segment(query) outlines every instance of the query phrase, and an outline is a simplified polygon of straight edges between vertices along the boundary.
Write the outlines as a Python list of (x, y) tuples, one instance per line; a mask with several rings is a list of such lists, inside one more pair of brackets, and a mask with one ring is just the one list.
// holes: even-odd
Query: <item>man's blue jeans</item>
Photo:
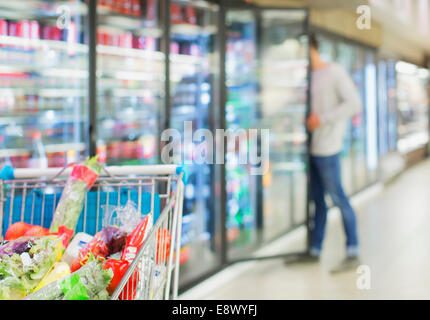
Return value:
[(346, 236), (346, 250), (348, 256), (358, 256), (358, 245), (357, 226), (355, 213), (342, 187), (341, 176), (340, 155), (336, 154), (331, 156), (311, 156), (310, 163), (310, 172), (311, 196), (315, 204), (315, 212), (313, 228), (311, 232), (311, 255), (319, 255), (321, 251), (323, 242), (327, 217), (327, 207), (325, 199), (325, 193), (330, 196), (335, 206), (339, 208), (341, 212), (343, 220), (343, 224)]

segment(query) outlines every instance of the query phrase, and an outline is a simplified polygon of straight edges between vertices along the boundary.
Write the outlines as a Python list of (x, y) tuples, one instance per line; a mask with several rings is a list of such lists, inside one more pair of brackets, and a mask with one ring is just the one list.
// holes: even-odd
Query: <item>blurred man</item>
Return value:
[(357, 229), (356, 216), (348, 198), (343, 189), (341, 179), (341, 172), (340, 153), (342, 149), (347, 120), (361, 111), (362, 107), (359, 95), (353, 81), (344, 68), (335, 63), (326, 63), (321, 59), (318, 49), (318, 42), (314, 34), (310, 38), (310, 55), (312, 75), (311, 92), (311, 111), (307, 121), (307, 127), (311, 134), (310, 166), (311, 196), (315, 204), (315, 213), (311, 235), (311, 241), (310, 260), (318, 261), (322, 248), (327, 217), (327, 206), (325, 200), (325, 194), (329, 195), (333, 202), (341, 211), (346, 238), (346, 258), (331, 272), (338, 272), (355, 268), (359, 265), (358, 255), (359, 247)]

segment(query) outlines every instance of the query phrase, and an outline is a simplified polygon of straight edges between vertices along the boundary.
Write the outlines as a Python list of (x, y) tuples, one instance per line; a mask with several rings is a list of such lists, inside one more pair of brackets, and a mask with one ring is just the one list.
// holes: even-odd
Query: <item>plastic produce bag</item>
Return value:
[(109, 227), (105, 227), (99, 232), (95, 234), (94, 238), (78, 253), (78, 258), (73, 261), (71, 267), (72, 272), (78, 270), (81, 266), (85, 264), (91, 255), (101, 258), (107, 258), (112, 255), (122, 250), (126, 242), (127, 238), (127, 234), (123, 231), (116, 227), (111, 226)]
[(36, 291), (47, 285), (60, 279), (70, 274), (70, 268), (67, 263), (63, 262), (56, 262), (53, 267), (53, 268), (42, 280), (35, 289), (34, 291)]
[(58, 232), (61, 226), (73, 231), (72, 236), (76, 227), (79, 217), (84, 205), (85, 195), (88, 190), (93, 186), (100, 172), (101, 167), (97, 162), (97, 156), (88, 159), (83, 164), (75, 165), (67, 181), (56, 209), (53, 218), (50, 228), (50, 232)]
[(32, 292), (53, 267), (54, 263), (60, 259), (62, 250), (61, 239), (56, 236), (46, 236), (44, 237), (24, 237), (11, 241), (0, 247), (0, 300), (19, 299)]
[(79, 270), (64, 278), (50, 284), (33, 293), (25, 298), (27, 300), (102, 300), (109, 299), (109, 295), (106, 289), (113, 276), (111, 269), (105, 270), (101, 269), (103, 265), (102, 261), (91, 257), (88, 262)]
[(103, 205), (102, 207), (104, 211), (102, 227), (112, 226), (116, 226), (128, 234), (132, 232), (141, 221), (142, 219), (142, 214), (138, 211), (134, 202), (130, 200), (123, 206), (107, 205)]
[(79, 253), (93, 238), (94, 237), (86, 233), (80, 232), (75, 235), (65, 251), (61, 259), (62, 261), (67, 263), (70, 267), (74, 260), (78, 258)]

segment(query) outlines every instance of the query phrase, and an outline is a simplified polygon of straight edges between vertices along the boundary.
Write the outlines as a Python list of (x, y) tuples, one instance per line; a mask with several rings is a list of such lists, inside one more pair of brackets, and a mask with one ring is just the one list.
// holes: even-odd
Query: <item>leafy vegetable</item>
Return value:
[(46, 286), (26, 297), (29, 300), (85, 300), (89, 299), (94, 300), (100, 300), (109, 299), (109, 295), (106, 289), (113, 277), (113, 273), (111, 269), (105, 270), (102, 269), (103, 262), (102, 261), (91, 256), (87, 264), (77, 271), (63, 279), (52, 283)]
[(86, 193), (91, 187), (100, 173), (101, 167), (97, 162), (97, 156), (88, 159), (83, 164), (77, 165), (73, 168), (72, 172), (68, 179), (59, 202), (56, 209), (50, 229), (50, 232), (58, 232), (59, 226), (64, 226), (72, 230), (75, 230), (79, 216), (83, 208), (85, 196)]
[(49, 272), (59, 256), (61, 246), (60, 239), (54, 236), (47, 236), (38, 238), (33, 237), (31, 238), (24, 237), (7, 243), (8, 248), (3, 251), (4, 253), (0, 258), (0, 300), (9, 299), (19, 299), (32, 292), (45, 275)]

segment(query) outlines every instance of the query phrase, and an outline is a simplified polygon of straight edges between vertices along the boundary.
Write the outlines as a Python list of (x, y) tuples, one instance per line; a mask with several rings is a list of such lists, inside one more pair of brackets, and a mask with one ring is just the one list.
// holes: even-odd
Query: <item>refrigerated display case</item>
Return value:
[(371, 50), (367, 50), (365, 53), (365, 58), (364, 79), (365, 87), (364, 104), (365, 130), (364, 134), (365, 138), (365, 149), (364, 151), (366, 155), (365, 160), (365, 169), (367, 178), (363, 185), (359, 186), (359, 190), (364, 188), (377, 181), (377, 172), (379, 164), (378, 157), (378, 112), (377, 105), (378, 107), (377, 86), (377, 69), (375, 53)]
[[(207, 161), (192, 161), (201, 156), (196, 153), (210, 147), (207, 140), (201, 137), (193, 137), (198, 129), (211, 129), (215, 128), (213, 113), (219, 110), (217, 91), (219, 53), (217, 46), (217, 36), (218, 28), (217, 24), (218, 6), (207, 2), (179, 1), (172, 1), (170, 5), (170, 53), (169, 57), (170, 65), (170, 128), (178, 130), (183, 138), (181, 146), (181, 152), (174, 155), (173, 161), (177, 163), (184, 163), (187, 172), (188, 180), (185, 186), (184, 199), (184, 211), (182, 231), (181, 283), (186, 282), (210, 271), (219, 265), (219, 251), (216, 242), (216, 219), (214, 209), (214, 166)], [(184, 135), (191, 134), (188, 140)]]
[(353, 192), (357, 192), (367, 186), (368, 174), (366, 163), (366, 140), (368, 131), (366, 131), (367, 125), (366, 121), (367, 107), (367, 94), (366, 89), (369, 84), (366, 77), (365, 80), (365, 49), (357, 46), (352, 46), (352, 50), (354, 50), (352, 69), (352, 78), (358, 91), (363, 108), (362, 111), (352, 117), (351, 124), (351, 139), (352, 168), (353, 172)]
[(429, 138), (429, 98), (428, 87), (430, 76), (429, 70), (403, 61), (398, 61), (396, 64), (397, 101), (398, 120), (397, 125), (398, 138), (397, 143), (398, 150), (403, 154), (406, 154), (415, 150), (422, 148), (428, 144)]
[(238, 248), (255, 243), (257, 239), (256, 229), (257, 223), (257, 176), (250, 175), (250, 164), (240, 164), (240, 152), (248, 152), (246, 135), (235, 135), (241, 130), (246, 130), (256, 127), (257, 123), (258, 84), (257, 73), (257, 56), (256, 17), (255, 12), (251, 10), (231, 10), (226, 13), (226, 76), (227, 98), (225, 109), (225, 115), (226, 129), (233, 131), (229, 139), (234, 139), (232, 143), (226, 147), (226, 205), (227, 213), (226, 230), (227, 240), (230, 247)]
[(318, 38), (319, 44), (319, 52), (323, 61), (327, 62), (331, 62), (335, 61), (336, 57), (336, 43), (329, 38), (325, 37), (324, 35), (320, 35)]
[(377, 93), (378, 101), (378, 156), (382, 157), (389, 153), (389, 141), (388, 126), (389, 122), (388, 109), (388, 81), (387, 60), (382, 59), (377, 63), (378, 95)]
[[(306, 34), (307, 11), (299, 9), (256, 8), (252, 9), (236, 8), (228, 8), (227, 16), (226, 80), (227, 100), (225, 108), (226, 128), (234, 130), (269, 129), (269, 138), (268, 171), (257, 175), (250, 173), (254, 164), (239, 164), (230, 160), (240, 158), (240, 152), (250, 152), (248, 148), (240, 148), (242, 141), (238, 138), (232, 150), (227, 150), (226, 156), (227, 218), (226, 224), (228, 243), (228, 259), (232, 260), (244, 258), (261, 245), (275, 239), (295, 226), (305, 222), (307, 210), (306, 145), (307, 138), (304, 122), (307, 106), (308, 74), (308, 46)], [(259, 143), (260, 152), (264, 150), (262, 137)]]
[[(352, 133), (353, 121), (352, 119), (348, 120), (345, 132), (344, 143), (343, 148), (341, 152), (341, 159), (342, 181), (344, 189), (347, 194), (352, 194), (354, 191), (354, 179), (353, 162), (352, 145), (353, 137)], [(348, 44), (342, 43), (338, 43), (337, 47), (336, 58), (336, 62), (345, 68), (352, 77), (353, 72), (354, 54), (354, 48)]]
[(88, 76), (88, 50), (86, 34), (86, 25), (87, 5), (82, 1), (0, 1), (0, 162), (10, 164), (15, 167), (44, 167), (63, 166), (68, 163), (79, 161), (88, 154), (86, 147), (88, 122), (87, 82)]
[[(375, 49), (357, 42), (348, 41), (332, 33), (317, 28), (315, 32), (318, 36), (321, 56), (325, 61), (338, 63), (345, 68), (352, 78), (358, 91), (363, 107), (362, 112), (353, 116), (347, 123), (344, 144), (341, 154), (342, 180), (346, 193), (350, 195), (358, 192), (376, 181), (379, 163), (378, 155), (379, 149), (378, 140), (382, 136), (381, 128), (386, 127), (387, 135), (387, 144), (392, 152), (396, 149), (393, 145), (396, 138), (396, 131), (392, 125), (396, 123), (395, 104), (393, 97), (395, 84), (392, 75), (392, 61), (386, 69), (386, 92), (377, 89), (380, 82), (379, 64), (377, 68)], [(379, 108), (384, 94), (386, 94), (386, 100), (389, 106), (385, 118), (383, 115), (384, 111)]]
[(306, 36), (307, 11), (303, 10), (277, 10), (264, 9), (261, 13), (261, 82), (258, 128), (270, 128), (269, 151), (269, 171), (263, 175), (262, 200), (263, 204), (262, 221), (263, 241), (269, 241), (282, 234), (295, 225), (305, 221), (307, 197), (307, 136), (305, 126), (305, 120), (307, 111), (308, 73), (309, 60), (308, 55), (308, 40)]
[(164, 22), (160, 11), (160, 1), (156, 0), (132, 1), (133, 0), (115, 1), (98, 0), (97, 5), (97, 86), (97, 152), (101, 160), (110, 165), (135, 164), (148, 164), (159, 163), (159, 138), (161, 118), (164, 105), (165, 55), (160, 48)]
[(387, 101), (388, 121), (387, 125), (388, 131), (388, 149), (391, 153), (397, 150), (397, 106), (396, 89), (397, 85), (396, 80), (395, 60), (389, 59), (387, 62)]

